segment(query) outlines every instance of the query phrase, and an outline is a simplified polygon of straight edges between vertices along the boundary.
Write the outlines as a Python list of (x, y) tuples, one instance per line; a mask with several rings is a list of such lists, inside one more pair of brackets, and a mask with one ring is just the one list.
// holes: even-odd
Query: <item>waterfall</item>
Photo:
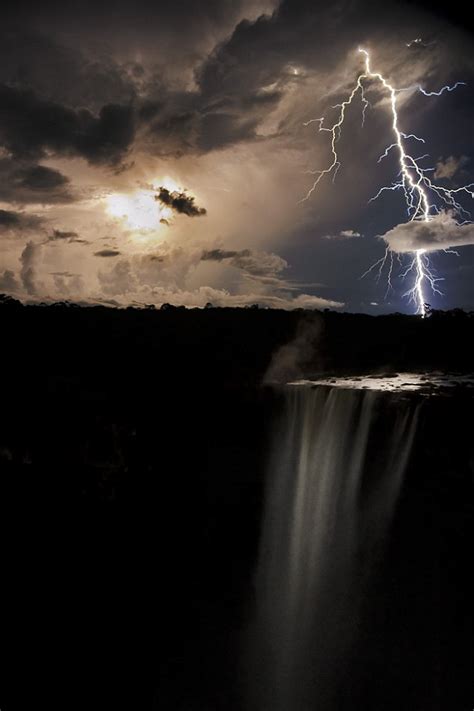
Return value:
[(286, 388), (282, 421), (274, 435), (257, 576), (257, 616), (252, 655), (253, 707), (261, 711), (331, 711), (342, 708), (339, 685), (350, 664), (351, 654), (359, 632), (359, 606), (376, 567), (395, 507), (412, 446), (418, 417), (418, 406), (409, 398), (363, 389), (294, 385)]

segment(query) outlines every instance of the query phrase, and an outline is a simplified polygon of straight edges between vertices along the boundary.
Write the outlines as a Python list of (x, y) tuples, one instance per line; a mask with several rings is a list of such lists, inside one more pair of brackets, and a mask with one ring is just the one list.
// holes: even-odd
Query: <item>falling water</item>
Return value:
[(341, 709), (339, 685), (348, 667), (358, 633), (360, 604), (370, 580), (394, 511), (416, 430), (418, 408), (409, 398), (372, 391), (318, 386), (289, 386), (286, 393), (283, 420), (274, 438), (257, 579), (257, 623), (254, 638), (253, 676), (254, 682), (254, 707), (261, 711), (300, 711)]

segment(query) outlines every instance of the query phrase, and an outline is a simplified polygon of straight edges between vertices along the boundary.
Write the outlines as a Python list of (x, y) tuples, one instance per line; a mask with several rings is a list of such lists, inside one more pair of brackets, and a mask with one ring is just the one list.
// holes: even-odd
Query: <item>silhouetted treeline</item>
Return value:
[(10, 297), (0, 297), (0, 311), (4, 357), (12, 368), (25, 363), (31, 368), (45, 368), (50, 372), (90, 369), (103, 374), (135, 368), (134, 376), (165, 380), (173, 378), (216, 380), (235, 385), (254, 385), (264, 381), (266, 374), (277, 381), (325, 372), (352, 372), (423, 369), (471, 370), (473, 362), (473, 340), (474, 314), (457, 309), (447, 312), (430, 310), (427, 318), (397, 314), (378, 316), (323, 311), (222, 308), (188, 309), (167, 304), (158, 310), (152, 307), (119, 309), (102, 306), (79, 306), (65, 302), (25, 306)]

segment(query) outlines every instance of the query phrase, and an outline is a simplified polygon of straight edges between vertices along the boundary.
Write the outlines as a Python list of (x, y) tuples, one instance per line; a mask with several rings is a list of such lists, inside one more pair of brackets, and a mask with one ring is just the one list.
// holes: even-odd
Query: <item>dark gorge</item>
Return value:
[[(155, 310), (23, 306), (9, 302), (0, 307), (4, 336), (0, 446), (1, 468), (2, 674), (0, 705), (3, 711), (27, 708), (74, 709), (116, 709), (346, 711), (468, 709), (472, 707), (472, 589), (470, 578), (473, 511), (472, 381), (467, 377), (473, 356), (468, 337), (473, 319), (464, 313), (436, 313), (427, 319), (399, 316), (373, 318), (346, 314), (253, 310)], [(367, 387), (369, 373), (381, 384), (389, 383), (401, 372), (397, 388)], [(416, 372), (417, 388), (412, 388), (407, 372)], [(287, 385), (305, 377), (310, 383)]]

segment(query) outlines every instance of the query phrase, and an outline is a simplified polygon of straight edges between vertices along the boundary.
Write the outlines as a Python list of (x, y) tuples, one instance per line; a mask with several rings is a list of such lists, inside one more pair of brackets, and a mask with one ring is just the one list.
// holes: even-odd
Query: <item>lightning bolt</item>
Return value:
[[(367, 109), (370, 105), (365, 96), (367, 82), (377, 82), (388, 93), (394, 140), (378, 159), (379, 163), (394, 150), (398, 152), (399, 171), (397, 180), (390, 185), (382, 187), (368, 202), (374, 201), (387, 191), (402, 191), (405, 200), (409, 220), (429, 222), (434, 215), (440, 214), (443, 208), (451, 211), (455, 215), (464, 218), (462, 224), (470, 221), (470, 215), (459, 202), (459, 196), (464, 193), (474, 198), (474, 183), (454, 189), (449, 189), (433, 182), (428, 174), (433, 172), (435, 168), (423, 167), (422, 161), (428, 157), (426, 153), (415, 158), (405, 146), (408, 141), (414, 141), (425, 144), (424, 140), (412, 133), (405, 133), (400, 129), (397, 105), (397, 96), (402, 92), (417, 90), (429, 97), (440, 96), (445, 92), (450, 92), (465, 83), (459, 82), (452, 86), (444, 86), (438, 91), (427, 92), (419, 85), (398, 89), (392, 86), (382, 74), (371, 69), (370, 56), (367, 50), (359, 48), (359, 52), (365, 57), (365, 69), (357, 78), (356, 82), (348, 98), (332, 108), (339, 110), (336, 120), (331, 127), (325, 126), (325, 117), (308, 120), (304, 125), (316, 124), (319, 132), (330, 133), (331, 161), (326, 169), (306, 172), (316, 177), (307, 192), (300, 202), (308, 201), (325, 175), (332, 176), (333, 183), (341, 164), (338, 156), (337, 147), (348, 108), (359, 95), (362, 105), (362, 126), (364, 123)], [(437, 277), (425, 249), (415, 251), (413, 258), (400, 276), (403, 280), (410, 274), (414, 274), (414, 285), (405, 292), (404, 296), (417, 305), (417, 311), (423, 318), (427, 311), (425, 295), (425, 286), (436, 294), (442, 294), (437, 285), (444, 279)], [(394, 255), (388, 246), (384, 256), (369, 268), (360, 278), (377, 269), (377, 280), (381, 278), (384, 267), (388, 264), (387, 295), (392, 287), (392, 276), (394, 264)]]

